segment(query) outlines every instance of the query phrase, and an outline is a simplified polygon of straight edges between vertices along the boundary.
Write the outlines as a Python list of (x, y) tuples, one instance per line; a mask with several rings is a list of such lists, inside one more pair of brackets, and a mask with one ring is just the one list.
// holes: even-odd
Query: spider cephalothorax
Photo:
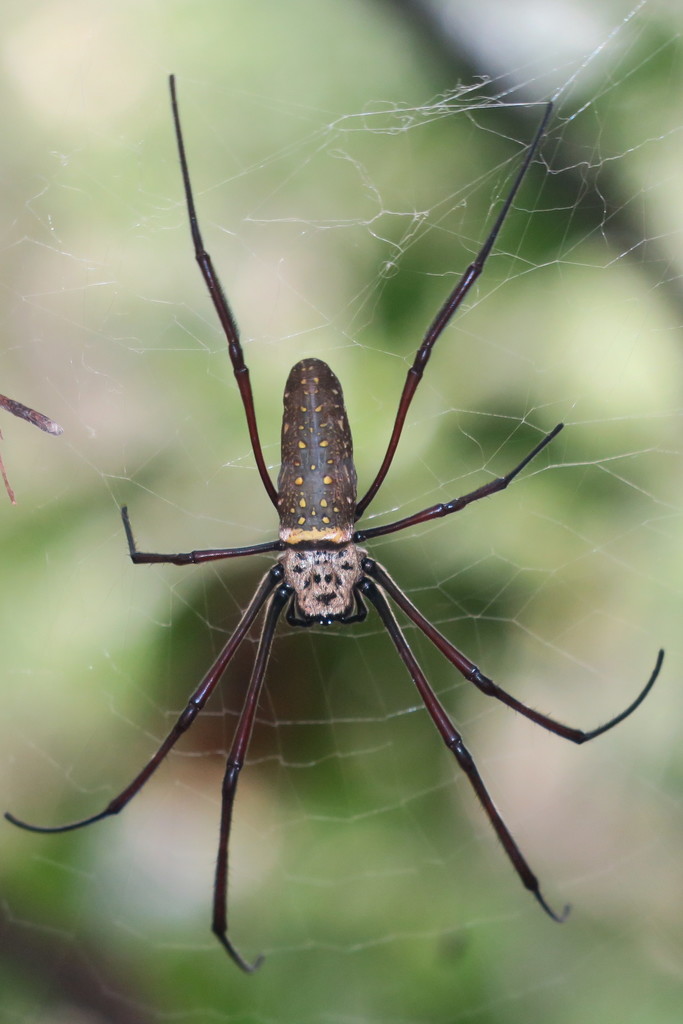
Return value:
[(384, 459), (375, 478), (361, 500), (356, 503), (356, 480), (350, 431), (339, 382), (326, 363), (312, 357), (294, 365), (285, 387), (281, 468), (276, 490), (268, 473), (260, 444), (250, 382), (236, 323), (201, 237), (194, 205), (176, 100), (173, 76), (170, 81), (174, 121), (195, 255), (228, 341), (228, 350), (243, 403), (254, 456), (265, 489), (280, 517), (279, 539), (240, 548), (218, 548), (168, 554), (137, 551), (126, 509), (121, 510), (132, 562), (183, 565), (276, 551), (282, 554), (262, 579), (229, 640), (195, 690), (164, 742), (134, 780), (99, 813), (63, 827), (32, 826), (7, 813), (6, 818), (20, 827), (39, 832), (60, 832), (79, 828), (121, 811), (140, 789), (201, 711), (264, 606), (264, 621), (249, 685), (227, 760), (222, 795), (222, 807), (211, 928), (227, 952), (242, 969), (251, 971), (261, 962), (247, 963), (229, 939), (227, 916), (228, 846), (237, 781), (244, 763), (278, 619), (284, 610), (290, 625), (352, 623), (366, 616), (364, 599), (372, 603), (410, 675), (441, 738), (466, 775), (520, 880), (553, 919), (563, 920), (568, 908), (557, 914), (544, 899), (536, 877), (492, 801), (472, 757), (415, 658), (389, 603), (389, 597), (460, 673), (486, 695), (491, 696), (554, 734), (579, 745), (604, 733), (629, 716), (644, 699), (657, 678), (664, 657), (661, 650), (647, 684), (625, 710), (600, 727), (585, 731), (564, 725), (522, 703), (491, 680), (428, 621), (383, 568), (356, 544), (454, 513), (479, 500), (502, 490), (560, 433), (561, 423), (544, 436), (517, 466), (464, 495), (385, 525), (357, 531), (354, 526), (380, 488), (392, 461), (407, 412), (434, 345), (482, 269), (539, 144), (552, 109), (548, 104), (531, 146), (483, 246), (456, 285), (428, 329), (408, 371)]
[(351, 543), (328, 548), (290, 548), (281, 556), (280, 561), (285, 571), (285, 582), (293, 588), (292, 606), (286, 618), (292, 625), (330, 624), (338, 620), (346, 622), (358, 620), (362, 615), (355, 589), (362, 577), (361, 561), (366, 552)]

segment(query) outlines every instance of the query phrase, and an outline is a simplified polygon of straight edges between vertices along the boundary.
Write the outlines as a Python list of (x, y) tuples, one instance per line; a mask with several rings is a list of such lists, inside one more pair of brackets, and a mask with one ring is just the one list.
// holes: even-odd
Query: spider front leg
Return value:
[(273, 595), (268, 608), (248, 689), (227, 760), (222, 790), (222, 806), (219, 845), (215, 879), (212, 930), (232, 959), (245, 972), (250, 973), (257, 969), (264, 959), (261, 955), (251, 964), (242, 957), (228, 938), (227, 903), (228, 875), (228, 853), (233, 809), (239, 775), (243, 766), (253, 728), (256, 711), (278, 618), (293, 592), (289, 585), (283, 583)]
[(145, 552), (138, 551), (135, 542), (126, 505), (121, 508), (121, 514), (128, 545), (130, 558), (134, 564), (173, 564), (177, 565), (198, 564), (208, 561), (218, 560), (280, 550), (283, 546), (280, 541), (267, 542), (259, 544), (235, 548), (221, 549), (206, 549), (174, 554)]
[(512, 207), (513, 202), (542, 140), (553, 109), (551, 102), (546, 105), (545, 111), (522, 164), (489, 234), (475, 258), (458, 281), (427, 330), (406, 377), (388, 446), (379, 471), (368, 490), (356, 506), (355, 519), (360, 518), (380, 488), (390, 468), (401, 436), (407, 413), (434, 346), (483, 270), (501, 229)]
[(177, 100), (174, 75), (169, 75), (169, 83), (173, 118), (191, 236), (196, 260), (226, 337), (229, 355), (244, 408), (252, 449), (262, 483), (273, 505), (277, 508), (278, 493), (268, 473), (263, 454), (258, 429), (249, 372), (245, 361), (238, 328), (226, 295), (213, 265), (211, 257), (205, 248), (196, 211), (184, 143)]
[(460, 768), (464, 771), (503, 847), (525, 888), (531, 892), (544, 910), (552, 919), (560, 923), (566, 918), (570, 908), (566, 905), (561, 913), (554, 912), (541, 893), (539, 882), (502, 818), (489, 794), (472, 757), (450, 719), (427, 680), (412, 652), (383, 593), (369, 578), (365, 577), (357, 587), (375, 606), (400, 656), (407, 668), (418, 690), (428, 712), (448, 749), (454, 754)]
[(578, 745), (585, 743), (610, 730), (632, 714), (644, 700), (652, 688), (660, 672), (664, 657), (664, 651), (660, 649), (654, 668), (646, 684), (634, 700), (624, 710), (604, 724), (592, 730), (587, 731), (565, 725), (529, 707), (515, 698), (482, 673), (479, 668), (441, 634), (422, 614), (403, 592), (383, 567), (367, 556), (362, 563), (363, 571), (373, 578), (455, 667), (467, 681), (472, 682), (483, 694), (493, 697), (547, 730)]
[(454, 513), (481, 499), (505, 489), (530, 462), (556, 437), (565, 425), (560, 422), (545, 436), (521, 462), (504, 476), (496, 478), (468, 493), (445, 503), (440, 503), (397, 521), (382, 526), (356, 531), (353, 542), (360, 543), (368, 539), (399, 531), (403, 529)]
[(7, 812), (3, 816), (11, 823), (25, 830), (42, 833), (58, 833), (80, 829), (121, 811), (139, 791), (165, 758), (180, 737), (190, 726), (206, 703), (267, 599), (283, 578), (283, 568), (278, 564), (265, 575), (234, 632), (192, 695), (176, 723), (155, 754), (127, 787), (112, 800), (103, 810), (92, 816), (66, 825), (49, 827), (32, 825)]

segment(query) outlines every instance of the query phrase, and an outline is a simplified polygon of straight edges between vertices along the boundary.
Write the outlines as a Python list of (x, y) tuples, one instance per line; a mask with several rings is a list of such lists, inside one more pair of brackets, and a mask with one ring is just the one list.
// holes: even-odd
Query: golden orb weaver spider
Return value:
[(174, 79), (170, 77), (171, 105), (195, 257), (227, 339), (229, 354), (245, 411), (250, 440), (260, 477), (280, 520), (279, 540), (238, 548), (210, 549), (170, 554), (137, 551), (126, 507), (121, 515), (133, 564), (167, 563), (185, 565), (275, 551), (282, 552), (261, 581), (228, 642), (209, 669), (161, 746), (132, 782), (99, 813), (67, 825), (52, 827), (33, 826), (6, 812), (5, 817), (15, 825), (33, 832), (56, 833), (78, 829), (120, 812), (138, 792), (201, 711), (264, 606), (265, 615), (251, 677), (228, 756), (222, 791), (222, 805), (211, 929), (237, 966), (250, 973), (260, 965), (262, 957), (246, 962), (228, 936), (227, 906), (229, 837), (238, 778), (245, 759), (276, 627), (282, 611), (291, 626), (347, 624), (365, 619), (367, 600), (374, 606), (442, 738), (469, 781), (520, 880), (554, 921), (563, 921), (570, 908), (556, 913), (544, 899), (537, 879), (496, 808), (470, 754), (416, 660), (393, 613), (388, 598), (417, 626), (466, 680), (545, 729), (578, 745), (598, 737), (626, 719), (644, 700), (659, 674), (664, 656), (660, 649), (651, 677), (633, 703), (605, 724), (589, 731), (572, 728), (530, 708), (502, 689), (450, 642), (420, 612), (389, 575), (358, 543), (456, 512), (503, 489), (555, 438), (564, 425), (558, 423), (512, 471), (446, 503), (435, 505), (384, 526), (355, 530), (355, 525), (377, 493), (391, 465), (412, 400), (433, 347), (482, 270), (544, 134), (553, 106), (548, 104), (528, 151), (487, 239), (446, 300), (424, 336), (406, 378), (386, 453), (375, 479), (361, 500), (357, 501), (351, 435), (339, 382), (327, 364), (316, 358), (303, 359), (292, 368), (285, 389), (280, 472), (276, 489), (269, 475), (261, 449), (250, 382), (236, 323), (199, 229), (182, 135)]

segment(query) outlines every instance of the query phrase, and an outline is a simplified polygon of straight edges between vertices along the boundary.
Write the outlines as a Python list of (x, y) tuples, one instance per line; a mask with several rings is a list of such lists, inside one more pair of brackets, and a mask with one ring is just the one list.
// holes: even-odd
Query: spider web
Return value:
[(4, 49), (3, 392), (55, 417), (66, 431), (55, 441), (3, 416), (3, 456), (19, 505), (4, 515), (2, 807), (44, 825), (79, 819), (104, 807), (151, 755), (233, 628), (269, 561), (256, 557), (204, 568), (131, 567), (117, 510), (127, 503), (140, 549), (165, 552), (272, 539), (277, 522), (258, 478), (223, 340), (191, 255), (164, 78), (175, 70), (202, 231), (241, 326), (267, 464), (277, 474), (282, 386), (290, 365), (307, 354), (328, 360), (344, 385), (363, 492), (382, 458), (405, 374), (424, 329), (489, 230), (550, 95), (557, 103), (550, 129), (480, 282), (438, 344), (413, 405), (392, 471), (364, 521), (374, 526), (465, 492), (514, 466), (557, 421), (567, 428), (506, 492), (455, 516), (378, 541), (370, 548), (433, 623), (513, 695), (566, 723), (591, 728), (626, 706), (648, 677), (660, 645), (668, 650), (662, 677), (638, 715), (595, 743), (576, 749), (471, 690), (413, 628), (405, 632), (553, 906), (574, 905), (568, 923), (554, 926), (521, 887), (461, 774), (446, 753), (375, 615), (349, 629), (279, 630), (248, 762), (239, 785), (231, 853), (231, 935), (245, 955), (267, 954), (258, 976), (240, 976), (208, 933), (224, 760), (256, 648), (249, 638), (204, 714), (122, 816), (65, 836), (36, 836), (3, 827), (2, 1019), (12, 1022), (305, 1022), (672, 1021), (681, 1002), (679, 616), (681, 592), (680, 325), (680, 15), (662, 5), (516, 5), (512, 23), (499, 4), (287, 4), (244, 4), (90, 5), (73, 1), (25, 4), (8, 13)]

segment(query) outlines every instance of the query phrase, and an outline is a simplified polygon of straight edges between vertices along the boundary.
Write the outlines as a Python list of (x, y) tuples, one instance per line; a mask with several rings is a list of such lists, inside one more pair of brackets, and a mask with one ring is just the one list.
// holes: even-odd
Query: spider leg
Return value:
[(384, 458), (376, 477), (356, 508), (356, 520), (360, 517), (373, 499), (384, 480), (391, 465), (402, 431), (407, 413), (416, 390), (420, 382), (434, 345), (481, 273), (541, 141), (553, 109), (553, 103), (548, 103), (538, 128), (516, 177), (491, 231), (475, 259), (467, 268), (430, 325), (417, 352), (412, 365), (408, 371), (392, 432)]
[(3, 816), (13, 824), (28, 831), (44, 833), (56, 833), (70, 831), (84, 827), (112, 815), (119, 813), (138, 792), (171, 750), (179, 738), (190, 726), (212, 693), (231, 659), (272, 591), (281, 583), (283, 572), (281, 565), (276, 565), (265, 575), (233, 634), (191, 697), (170, 733), (147, 764), (131, 783), (100, 812), (88, 818), (62, 826), (47, 827), (32, 825), (7, 812)]
[(449, 502), (437, 504), (412, 515), (383, 526), (357, 531), (354, 535), (354, 542), (359, 543), (367, 539), (388, 534), (441, 517), (446, 516), (463, 509), (470, 504), (505, 489), (510, 483), (557, 435), (565, 426), (561, 423), (556, 425), (514, 469), (504, 476), (494, 479), (474, 490)]
[[(27, 406), (22, 403), (0, 394), (0, 407), (18, 417), (22, 418), (48, 433), (55, 435), (63, 434), (63, 428), (43, 414)], [(1, 456), (0, 457), (0, 473), (8, 496), (12, 504), (16, 504), (16, 498), (8, 478)], [(3, 435), (0, 431), (0, 441)]]
[(281, 541), (276, 541), (236, 548), (220, 549), (205, 549), (182, 553), (164, 554), (138, 551), (135, 542), (126, 505), (120, 510), (128, 544), (130, 558), (134, 564), (169, 563), (177, 565), (198, 564), (209, 561), (249, 555), (279, 550), (283, 547)]
[[(0, 475), (2, 478), (8, 496), (12, 504), (16, 506), (16, 499), (15, 494), (11, 486), (1, 455), (0, 456)], [(3, 434), (0, 430), (0, 440), (2, 440)]]
[(41, 413), (24, 404), (0, 394), (0, 406), (17, 417), (22, 418), (36, 426), (43, 431), (53, 435), (61, 435), (63, 432), (63, 428), (48, 417)]
[(212, 263), (210, 255), (206, 252), (200, 230), (193, 196), (181, 126), (175, 86), (175, 76), (170, 74), (169, 79), (173, 117), (189, 221), (195, 256), (228, 343), (228, 349), (235, 377), (238, 385), (246, 416), (250, 440), (260, 476), (266, 491), (273, 505), (277, 507), (277, 492), (266, 467), (260, 441), (248, 368), (245, 363), (237, 325), (226, 296)]
[(279, 616), (292, 594), (292, 588), (284, 583), (273, 594), (268, 607), (249, 685), (227, 761), (222, 790), (222, 802), (219, 844), (215, 879), (212, 930), (235, 963), (243, 970), (250, 973), (258, 968), (263, 960), (261, 955), (251, 964), (245, 961), (228, 938), (227, 929), (228, 852), (233, 808), (239, 775), (243, 765), (251, 736), (256, 712), (274, 635)]
[(664, 656), (664, 650), (659, 651), (653, 671), (646, 684), (635, 699), (627, 708), (604, 724), (592, 730), (587, 731), (567, 726), (529, 707), (508, 693), (481, 672), (478, 667), (453, 645), (425, 618), (397, 585), (385, 569), (367, 556), (362, 563), (363, 571), (373, 578), (389, 595), (414, 624), (426, 635), (443, 655), (452, 663), (465, 679), (473, 683), (485, 695), (493, 697), (538, 725), (559, 736), (580, 745), (608, 731), (632, 714), (644, 700), (652, 688), (660, 672)]
[(476, 767), (474, 760), (427, 680), (414, 656), (382, 591), (366, 576), (359, 585), (359, 589), (375, 606), (397, 650), (417, 688), (428, 712), (448, 749), (452, 752), (475, 792), (507, 855), (525, 888), (531, 892), (548, 915), (557, 922), (562, 922), (570, 911), (567, 905), (559, 914), (552, 909), (542, 895), (538, 881), (497, 809)]

